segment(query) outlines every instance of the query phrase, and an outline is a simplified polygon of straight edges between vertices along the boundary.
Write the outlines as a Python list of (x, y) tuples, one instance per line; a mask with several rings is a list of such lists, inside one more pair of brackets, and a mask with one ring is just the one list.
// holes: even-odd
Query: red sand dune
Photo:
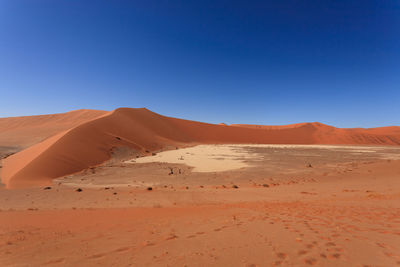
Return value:
[(314, 123), (300, 123), (285, 125), (263, 125), (245, 124), (231, 124), (230, 126), (240, 127), (258, 129), (279, 129), (292, 128), (296, 128), (307, 125), (308, 124), (313, 124), (317, 125), (321, 123), (316, 122)]
[[(153, 151), (197, 144), (249, 143), (270, 144), (343, 144), (400, 145), (400, 127), (387, 127), (371, 129), (341, 129), (318, 123), (306, 123), (277, 127), (240, 125), (232, 126), (217, 125), (166, 117), (152, 112), (146, 109), (121, 108), (109, 113), (98, 111), (95, 116), (91, 113), (82, 119), (78, 116), (70, 119), (67, 114), (76, 114), (72, 112), (64, 114), (64, 118), (53, 128), (52, 122), (45, 122), (43, 128), (52, 130), (45, 133), (55, 132), (57, 127), (58, 133), (42, 142), (9, 157), (4, 160), (1, 176), (4, 184), (9, 188), (45, 185), (50, 184), (52, 179), (74, 173), (102, 163), (111, 157), (111, 151), (117, 147), (129, 147), (142, 153), (146, 151)], [(40, 133), (41, 124), (39, 120), (28, 122), (27, 117), (23, 117), (31, 129), (36, 127)], [(15, 121), (16, 129), (23, 129), (23, 123), (19, 124)]]
[(25, 148), (41, 141), (55, 134), (69, 129), (108, 113), (107, 111), (95, 110), (76, 110), (71, 112), (56, 114), (32, 116), (0, 118), (0, 146), (16, 146), (21, 148)]

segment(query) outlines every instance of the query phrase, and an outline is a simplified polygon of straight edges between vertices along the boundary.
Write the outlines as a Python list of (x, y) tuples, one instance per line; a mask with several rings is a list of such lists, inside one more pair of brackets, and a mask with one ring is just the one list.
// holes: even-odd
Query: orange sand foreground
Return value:
[(284, 126), (233, 125), (216, 125), (165, 117), (144, 109), (124, 109), (111, 112), (82, 110), (61, 114), (0, 119), (0, 177), (4, 186), (0, 186), (0, 266), (286, 266), (400, 266), (400, 127), (386, 127), (370, 129), (341, 129), (317, 123), (306, 123)]

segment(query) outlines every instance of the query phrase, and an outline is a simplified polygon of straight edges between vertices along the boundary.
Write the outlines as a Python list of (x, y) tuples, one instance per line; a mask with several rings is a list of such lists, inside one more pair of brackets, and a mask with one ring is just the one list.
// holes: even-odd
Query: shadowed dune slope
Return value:
[(7, 188), (15, 188), (50, 184), (52, 179), (74, 173), (102, 163), (110, 158), (112, 150), (117, 147), (129, 147), (143, 154), (146, 150), (153, 151), (198, 144), (250, 143), (295, 144), (359, 144), (382, 145), (400, 145), (400, 135), (397, 128), (389, 127), (389, 135), (385, 134), (385, 129), (376, 130), (375, 132), (371, 129), (341, 129), (317, 123), (305, 123), (279, 128), (230, 126), (210, 124), (173, 118), (162, 116), (145, 109), (120, 108), (61, 133), (5, 159), (1, 177)]

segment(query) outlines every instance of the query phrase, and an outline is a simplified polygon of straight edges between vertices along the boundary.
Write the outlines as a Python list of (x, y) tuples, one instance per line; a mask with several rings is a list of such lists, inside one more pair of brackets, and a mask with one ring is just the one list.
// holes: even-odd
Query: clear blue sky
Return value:
[(283, 124), (308, 121), (317, 121), (341, 127), (368, 127), (400, 124), (400, 1), (365, 0), (321, 1), (206, 1), (168, 1), (34, 0), (0, 0), (0, 117), (64, 112), (75, 109), (86, 108), (110, 110), (119, 107), (145, 107), (165, 115), (215, 123)]

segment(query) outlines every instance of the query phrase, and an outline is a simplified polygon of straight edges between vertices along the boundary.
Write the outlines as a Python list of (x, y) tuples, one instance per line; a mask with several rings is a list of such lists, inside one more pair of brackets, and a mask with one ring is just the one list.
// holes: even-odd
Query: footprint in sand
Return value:
[(317, 264), (317, 260), (314, 258), (308, 258), (304, 260), (305, 263), (309, 265), (316, 265)]
[(336, 244), (332, 242), (327, 242), (325, 245), (329, 247), (336, 246)]
[(308, 251), (304, 250), (300, 250), (299, 252), (298, 250), (298, 255), (304, 255), (308, 253)]
[(142, 244), (144, 247), (148, 246), (153, 246), (156, 244), (150, 241), (146, 241)]
[(130, 250), (130, 247), (123, 247), (119, 248), (113, 251), (115, 252), (119, 252), (120, 253)]
[(176, 239), (179, 237), (177, 236), (173, 234), (173, 235), (168, 236), (165, 240), (171, 240)]
[(62, 263), (65, 261), (65, 258), (61, 258), (57, 259), (51, 260), (45, 263), (44, 264), (44, 265), (48, 265)]
[(331, 259), (338, 259), (342, 256), (340, 255), (342, 254), (336, 253), (332, 254), (328, 257)]
[(282, 259), (282, 260), (287, 258), (287, 254), (282, 252), (280, 252), (276, 254), (278, 258)]
[(309, 249), (315, 248), (314, 247), (314, 245), (312, 244), (308, 244), (305, 246)]
[(88, 259), (98, 259), (103, 257), (107, 254), (103, 253), (98, 253), (100, 254), (95, 254), (88, 257)]

